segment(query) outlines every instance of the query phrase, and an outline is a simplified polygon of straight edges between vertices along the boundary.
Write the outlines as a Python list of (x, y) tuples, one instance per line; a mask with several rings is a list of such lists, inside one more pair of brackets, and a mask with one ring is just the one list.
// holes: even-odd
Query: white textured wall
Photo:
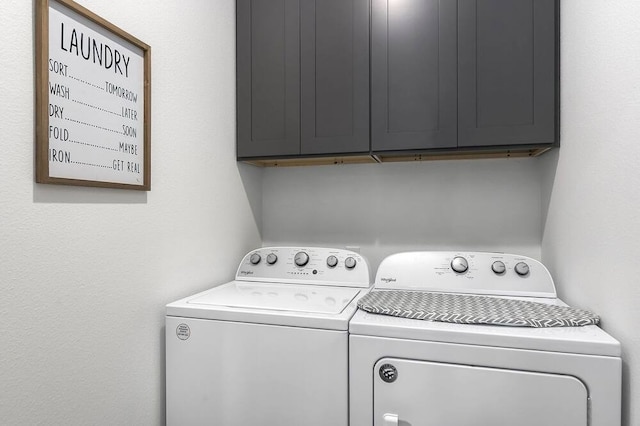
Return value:
[(562, 147), (559, 152), (545, 159), (549, 208), (542, 246), (542, 258), (555, 276), (560, 293), (570, 303), (593, 310), (601, 315), (603, 328), (622, 342), (624, 369), (623, 383), (624, 426), (640, 425), (640, 349), (640, 288), (638, 274), (638, 260), (640, 256), (640, 3), (636, 0), (595, 1), (563, 0), (561, 6), (562, 44)]
[(164, 424), (164, 304), (232, 278), (239, 257), (260, 243), (260, 169), (235, 163), (235, 1), (229, 0), (186, 2), (143, 0), (79, 0), (82, 4), (152, 46), (152, 192), (144, 192), (34, 184), (34, 73), (33, 6), (30, 0), (2, 0), (0, 7), (0, 231), (0, 424), (11, 425), (154, 425)]
[(264, 244), (308, 244), (332, 246), (359, 246), (375, 270), (382, 259), (392, 253), (410, 250), (462, 249), (513, 252), (539, 258), (542, 225), (539, 159), (495, 159), (491, 160), (445, 161), (280, 168), (265, 169), (263, 184), (263, 230)]

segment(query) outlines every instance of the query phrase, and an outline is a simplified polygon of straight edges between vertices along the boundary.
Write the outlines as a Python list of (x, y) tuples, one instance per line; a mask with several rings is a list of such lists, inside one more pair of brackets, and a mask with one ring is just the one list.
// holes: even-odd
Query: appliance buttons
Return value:
[(459, 273), (463, 273), (467, 271), (468, 269), (468, 262), (465, 258), (460, 256), (456, 256), (451, 262), (451, 267), (455, 272)]
[(504, 273), (506, 271), (506, 267), (504, 263), (501, 261), (494, 261), (491, 268), (494, 273), (499, 275)]
[(520, 262), (515, 265), (515, 269), (516, 273), (520, 276), (525, 276), (529, 274), (530, 269), (528, 264), (524, 262)]
[(332, 268), (338, 265), (338, 259), (336, 256), (332, 255), (328, 257), (326, 262), (328, 267)]
[(309, 261), (309, 257), (307, 253), (303, 252), (299, 252), (294, 256), (294, 261), (297, 266), (302, 267), (306, 265)]
[(255, 265), (261, 262), (261, 257), (258, 253), (254, 253), (250, 256), (250, 260), (251, 264)]
[(278, 258), (277, 259), (277, 255), (271, 253), (267, 256), (266, 260), (268, 264), (272, 265), (276, 263)]
[(354, 257), (347, 257), (345, 260), (345, 267), (349, 269), (353, 269), (356, 266), (357, 262)]

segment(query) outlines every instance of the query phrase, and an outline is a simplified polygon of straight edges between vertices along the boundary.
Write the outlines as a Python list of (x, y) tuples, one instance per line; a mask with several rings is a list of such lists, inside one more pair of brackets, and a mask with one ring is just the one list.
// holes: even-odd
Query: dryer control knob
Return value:
[(271, 253), (267, 256), (266, 260), (268, 264), (272, 265), (276, 263), (278, 258), (277, 259), (277, 255)]
[(338, 265), (338, 259), (336, 256), (332, 255), (328, 257), (326, 262), (328, 266), (332, 268)]
[(492, 265), (492, 271), (497, 274), (502, 274), (506, 271), (506, 267), (503, 261), (495, 261)]
[(299, 252), (295, 255), (294, 260), (295, 264), (300, 267), (305, 266), (309, 261), (309, 257), (307, 253), (303, 252)]
[(347, 257), (345, 260), (345, 267), (349, 269), (353, 269), (356, 266), (357, 262), (354, 257)]
[(261, 257), (258, 253), (254, 253), (250, 256), (250, 260), (251, 264), (255, 265), (261, 262)]
[(451, 267), (455, 272), (459, 273), (463, 273), (467, 271), (468, 269), (468, 262), (464, 257), (458, 256), (451, 261)]
[(520, 276), (525, 276), (529, 274), (530, 269), (528, 264), (524, 262), (520, 262), (515, 265), (515, 269), (516, 273)]

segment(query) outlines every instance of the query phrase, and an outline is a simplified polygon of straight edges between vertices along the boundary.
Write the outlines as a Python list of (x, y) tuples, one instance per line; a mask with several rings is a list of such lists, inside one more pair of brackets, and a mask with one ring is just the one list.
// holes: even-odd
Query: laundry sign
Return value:
[(36, 146), (36, 182), (45, 183), (150, 190), (150, 47), (117, 27), (70, 0), (38, 0), (37, 14), (36, 75), (36, 105), (37, 113)]

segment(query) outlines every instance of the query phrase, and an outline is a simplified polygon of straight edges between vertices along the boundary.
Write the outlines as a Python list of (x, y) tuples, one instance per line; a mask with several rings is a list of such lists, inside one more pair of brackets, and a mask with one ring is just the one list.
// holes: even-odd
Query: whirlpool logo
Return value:
[(240, 273), (240, 275), (253, 275), (254, 273), (253, 271), (249, 271), (241, 270)]
[(387, 278), (383, 277), (382, 279), (381, 277), (381, 281), (387, 283), (395, 282), (398, 281), (394, 278)]

